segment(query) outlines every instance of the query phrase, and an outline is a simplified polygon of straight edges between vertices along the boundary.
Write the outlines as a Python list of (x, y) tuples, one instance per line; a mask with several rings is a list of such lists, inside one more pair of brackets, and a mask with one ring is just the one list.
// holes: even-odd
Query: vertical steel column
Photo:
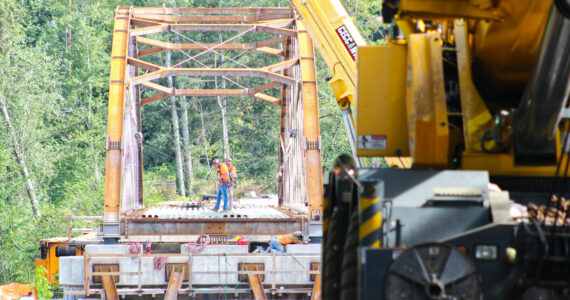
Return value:
[(323, 187), (322, 178), (320, 130), (318, 108), (318, 96), (315, 69), (314, 52), (313, 43), (302, 22), (296, 22), (298, 33), (298, 40), (300, 60), (300, 65), (302, 88), (304, 133), (306, 140), (305, 152), (306, 166), (306, 179), (307, 197), (309, 205), (309, 218), (311, 221), (314, 217), (322, 215), (323, 205)]
[(124, 100), (126, 61), (129, 36), (130, 18), (131, 15), (129, 7), (117, 7), (113, 36), (112, 52), (108, 110), (108, 134), (106, 144), (106, 170), (105, 193), (103, 224), (104, 239), (107, 241), (118, 239), (120, 234), (119, 229), (120, 188), (121, 178), (121, 141), (123, 126), (123, 114)]
[[(280, 136), (279, 167), (280, 165), (278, 178), (279, 180), (279, 205), (283, 206), (283, 201), (289, 196), (288, 194), (289, 192), (285, 183), (286, 180), (285, 173), (284, 159), (285, 155), (287, 136), (288, 127), (287, 122), (287, 113), (290, 87), (286, 85), (283, 85), (281, 93), (281, 99), (280, 104), (281, 108), (280, 113)], [(292, 42), (291, 37), (287, 37), (284, 43), (284, 47), (283, 52), (284, 53), (283, 60), (288, 60), (291, 56), (291, 44)], [(287, 76), (291, 76), (289, 70), (283, 70), (283, 75)]]

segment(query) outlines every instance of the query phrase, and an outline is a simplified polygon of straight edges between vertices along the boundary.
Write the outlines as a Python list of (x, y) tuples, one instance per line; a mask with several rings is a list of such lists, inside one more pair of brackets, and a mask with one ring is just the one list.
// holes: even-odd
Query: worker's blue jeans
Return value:
[(214, 210), (218, 210), (220, 205), (221, 196), (223, 195), (224, 201), (223, 209), (226, 210), (227, 210), (228, 203), (227, 186), (226, 184), (220, 183), (219, 186), (217, 194), (217, 200)]
[(270, 242), (270, 248), (272, 252), (281, 253), (285, 252), (284, 251), (284, 248), (282, 244), (281, 244), (277, 238), (278, 237), (273, 237)]

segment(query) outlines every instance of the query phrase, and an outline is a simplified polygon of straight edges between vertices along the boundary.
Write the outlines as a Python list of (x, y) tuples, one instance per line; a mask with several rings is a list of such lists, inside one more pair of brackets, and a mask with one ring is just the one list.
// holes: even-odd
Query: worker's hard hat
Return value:
[(218, 160), (217, 158), (213, 160), (212, 163), (214, 165), (220, 164), (219, 163), (219, 158)]
[(227, 161), (225, 162), (230, 162), (233, 160), (229, 157), (228, 156), (225, 160)]
[(300, 231), (296, 231), (292, 234), (294, 234), (294, 236), (298, 237), (302, 236), (302, 232)]

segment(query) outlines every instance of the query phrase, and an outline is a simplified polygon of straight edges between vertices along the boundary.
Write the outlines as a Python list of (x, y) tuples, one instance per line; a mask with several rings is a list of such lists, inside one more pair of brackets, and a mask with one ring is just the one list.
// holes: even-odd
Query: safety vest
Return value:
[(228, 165), (229, 170), (229, 174), (231, 181), (235, 182), (236, 181), (237, 171), (236, 167), (233, 165), (229, 166)]
[(229, 174), (228, 167), (224, 164), (226, 163), (220, 163), (218, 169), (218, 178), (220, 182), (225, 182), (229, 181)]
[(290, 234), (278, 235), (276, 237), (281, 244), (284, 245), (290, 244), (293, 243), (301, 243), (302, 241), (293, 234), (291, 232)]

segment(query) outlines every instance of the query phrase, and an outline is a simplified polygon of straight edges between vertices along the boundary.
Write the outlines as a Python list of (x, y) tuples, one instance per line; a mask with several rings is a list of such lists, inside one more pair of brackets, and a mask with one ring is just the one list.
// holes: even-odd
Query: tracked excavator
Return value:
[(333, 0), (290, 0), (334, 75), (329, 81), (341, 108), (354, 122), (353, 144), (359, 157), (373, 156), (412, 157), (412, 168), (363, 169), (349, 156), (339, 156), (325, 190), (323, 221), (323, 262), (321, 266), (323, 299), (568, 299), (570, 295), (570, 206), (567, 200), (570, 189), (568, 177), (570, 116), (567, 105), (570, 89), (570, 0), (383, 0), (382, 21), (390, 25), (391, 31), (387, 46), (367, 46), (340, 2)]

